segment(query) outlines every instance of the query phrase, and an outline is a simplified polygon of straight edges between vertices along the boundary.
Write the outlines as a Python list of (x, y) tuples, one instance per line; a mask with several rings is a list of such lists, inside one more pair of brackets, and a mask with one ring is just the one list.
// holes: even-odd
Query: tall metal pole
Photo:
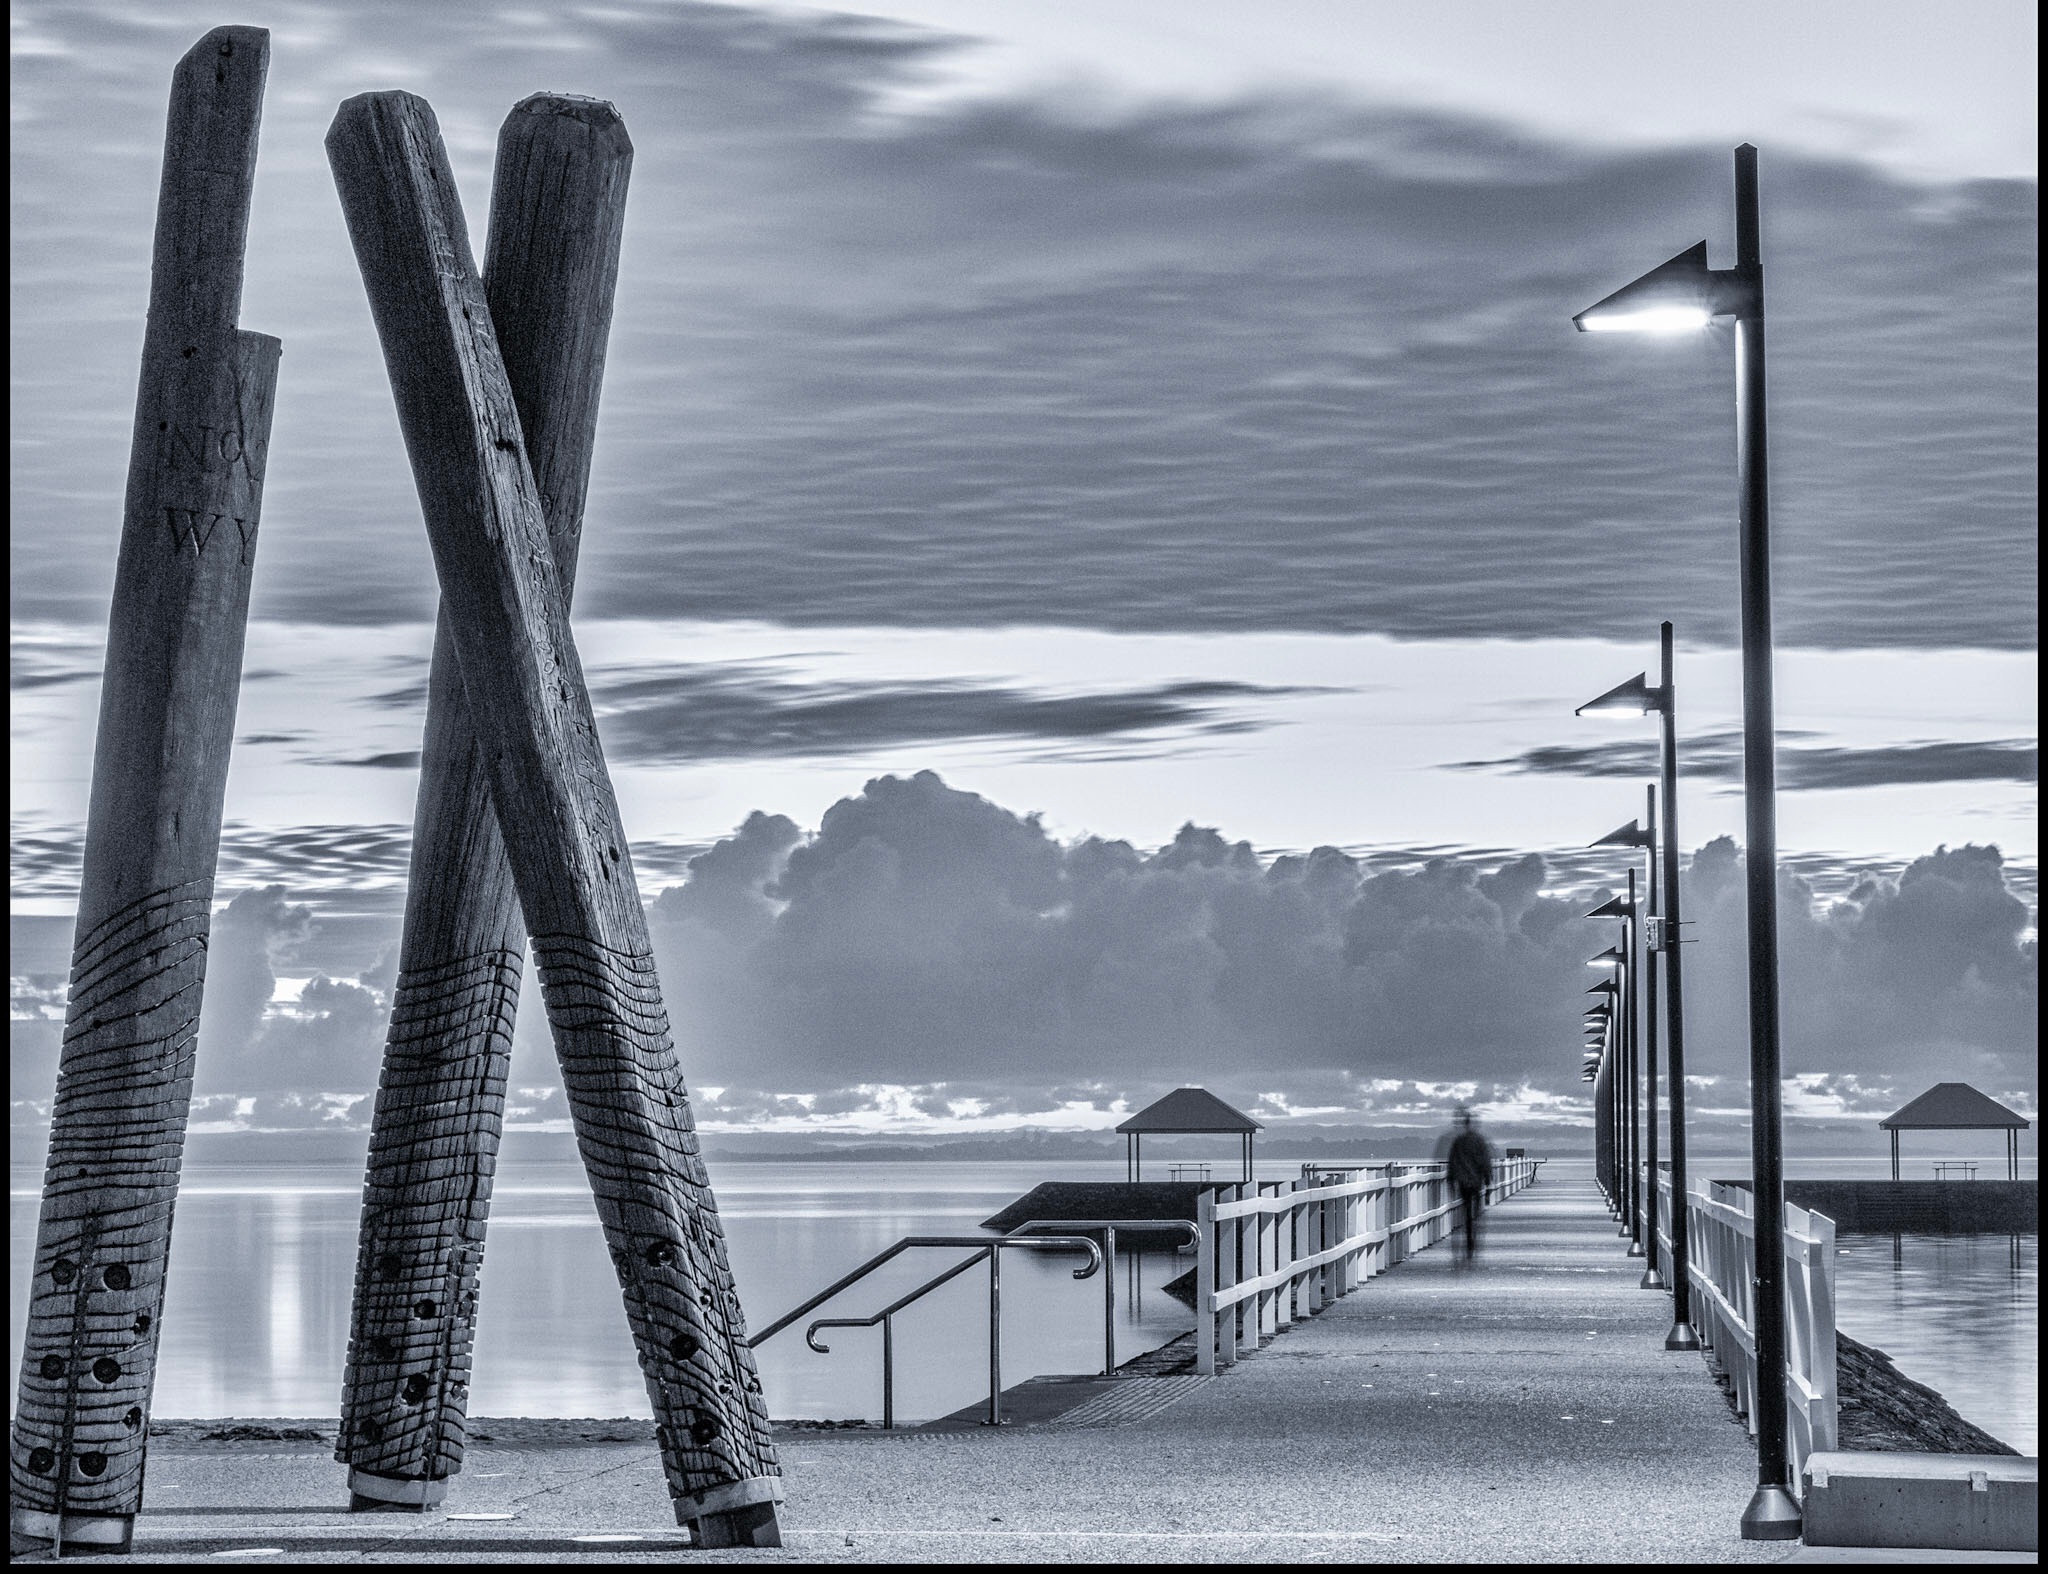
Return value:
[(1630, 911), (1623, 924), (1623, 948), (1625, 957), (1620, 970), (1622, 991), (1619, 1001), (1622, 1012), (1627, 1087), (1626, 1108), (1627, 1123), (1626, 1220), (1623, 1232), (1631, 1239), (1627, 1255), (1631, 1257), (1643, 1255), (1641, 1160), (1640, 1037), (1637, 1016), (1637, 873), (1632, 865), (1628, 871), (1628, 899)]
[(1746, 288), (1736, 316), (1737, 422), (1744, 735), (1745, 816), (1754, 1214), (1756, 1254), (1756, 1381), (1754, 1421), (1758, 1447), (1758, 1488), (1742, 1518), (1743, 1539), (1795, 1539), (1802, 1531), (1801, 1513), (1790, 1492), (1785, 1403), (1784, 1275), (1774, 750), (1764, 303), (1756, 147), (1746, 143), (1735, 150), (1737, 274)]
[(1660, 709), (1662, 742), (1660, 757), (1664, 814), (1661, 949), (1663, 953), (1668, 1014), (1667, 1053), (1672, 1184), (1672, 1284), (1674, 1323), (1665, 1343), (1666, 1350), (1697, 1350), (1700, 1344), (1690, 1318), (1688, 1182), (1685, 1110), (1682, 940), (1678, 837), (1673, 626), (1668, 620), (1661, 625)]
[(1607, 1043), (1603, 1042), (1594, 1081), (1596, 1177), (1612, 1209), (1615, 1196), (1615, 1138), (1613, 1058)]
[[(1644, 988), (1645, 1088), (1646, 1117), (1645, 1132), (1646, 1159), (1642, 1233), (1648, 1262), (1638, 1287), (1656, 1290), (1666, 1288), (1659, 1266), (1657, 1227), (1657, 1205), (1659, 1182), (1659, 1147), (1657, 1109), (1658, 987), (1655, 947), (1644, 924), (1638, 923), (1638, 954), (1642, 963)], [(1647, 871), (1646, 914), (1659, 915), (1659, 886), (1656, 858), (1657, 794), (1655, 786), (1646, 787)]]

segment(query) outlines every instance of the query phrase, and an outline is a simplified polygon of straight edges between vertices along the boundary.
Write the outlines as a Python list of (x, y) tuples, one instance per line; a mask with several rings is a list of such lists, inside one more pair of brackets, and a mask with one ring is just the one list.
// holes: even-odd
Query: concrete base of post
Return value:
[(727, 1483), (688, 1499), (678, 1498), (675, 1504), (677, 1523), (691, 1530), (694, 1545), (700, 1548), (776, 1548), (782, 1546), (776, 1509), (783, 1496), (781, 1478), (763, 1476)]
[(1701, 1347), (1699, 1337), (1688, 1321), (1676, 1321), (1667, 1336), (1663, 1347), (1668, 1351), (1698, 1351)]
[(1640, 1240), (1631, 1240), (1629, 1247), (1625, 1255), (1631, 1258), (1642, 1257), (1646, 1255), (1644, 1247)]
[(1801, 1536), (1803, 1520), (1800, 1508), (1787, 1489), (1778, 1485), (1759, 1485), (1742, 1517), (1740, 1529), (1741, 1539), (1753, 1541), (1796, 1540)]
[(1639, 1288), (1650, 1290), (1665, 1290), (1669, 1288), (1657, 1267), (1652, 1263), (1645, 1271), (1639, 1282)]
[(735, 1548), (778, 1548), (782, 1546), (775, 1504), (763, 1503), (706, 1515), (688, 1522), (695, 1546), (704, 1549)]
[(132, 1547), (133, 1515), (108, 1516), (65, 1514), (61, 1516), (41, 1511), (14, 1509), (10, 1515), (10, 1559), (55, 1551), (65, 1556), (95, 1556), (127, 1554)]
[(400, 1512), (423, 1513), (445, 1501), (447, 1480), (410, 1479), (383, 1475), (352, 1467), (348, 1479), (351, 1512)]

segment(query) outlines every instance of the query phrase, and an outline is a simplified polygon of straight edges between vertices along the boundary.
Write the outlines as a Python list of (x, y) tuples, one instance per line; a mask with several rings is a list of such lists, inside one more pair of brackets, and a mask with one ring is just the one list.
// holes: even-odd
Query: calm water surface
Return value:
[[(359, 1204), (358, 1178), (335, 1171), (189, 1166), (181, 1191), (155, 1410), (166, 1416), (328, 1416), (338, 1411)], [(579, 1165), (507, 1165), (495, 1190), (469, 1408), (475, 1415), (614, 1416), (650, 1414), (614, 1278)], [(2029, 1454), (2037, 1447), (2037, 1244), (2035, 1236), (1843, 1236), (1838, 1267), (1838, 1325), (1946, 1395), (1971, 1420)], [(719, 1202), (750, 1323), (759, 1328), (907, 1233), (977, 1233), (978, 1223), (1044, 1179), (1121, 1180), (1122, 1163), (758, 1163), (726, 1160), (714, 1170)], [(897, 1318), (898, 1418), (940, 1415), (986, 1395), (986, 1270), (975, 1269)], [(1018, 1253), (1005, 1262), (1003, 1379), (1096, 1369), (1101, 1357), (1100, 1280), (1071, 1281), (1072, 1259)], [(828, 1330), (829, 1356), (807, 1350), (800, 1322), (757, 1351), (771, 1414), (780, 1417), (880, 1416), (879, 1330)], [(1190, 1324), (1189, 1313), (1157, 1288), (1184, 1265), (1167, 1253), (1119, 1264), (1119, 1356), (1161, 1344)], [(18, 1361), (41, 1172), (12, 1172), (10, 1361)], [(957, 1257), (926, 1251), (896, 1263), (821, 1312), (866, 1316)], [(1282, 1179), (1297, 1167), (1261, 1164), (1261, 1174)]]
[(2034, 1235), (1901, 1235), (1842, 1234), (1837, 1241), (1837, 1328), (1884, 1351), (1908, 1375), (1940, 1391), (1961, 1414), (2026, 1455), (2038, 1453), (2038, 1237)]
[[(188, 1168), (181, 1186), (154, 1410), (165, 1416), (325, 1416), (338, 1412), (361, 1191), (354, 1179), (272, 1167)], [(610, 1262), (579, 1164), (501, 1170), (490, 1219), (469, 1410), (476, 1415), (583, 1417), (651, 1414)], [(727, 1161), (715, 1170), (718, 1201), (751, 1326), (760, 1328), (906, 1234), (979, 1234), (978, 1223), (1045, 1179), (1122, 1179), (1122, 1164), (756, 1163)], [(1080, 1255), (1014, 1252), (1003, 1262), (1004, 1385), (1039, 1373), (1099, 1370), (1102, 1352), (1101, 1278), (1073, 1282)], [(897, 1416), (903, 1420), (945, 1414), (987, 1394), (987, 1270), (974, 1269), (896, 1318)], [(780, 1417), (878, 1417), (881, 1409), (880, 1330), (826, 1330), (829, 1356), (808, 1350), (801, 1321), (757, 1350), (771, 1414)], [(1157, 1289), (1183, 1267), (1168, 1253), (1119, 1264), (1119, 1359), (1165, 1342), (1192, 1323), (1187, 1310)], [(866, 1316), (966, 1254), (935, 1249), (908, 1253), (816, 1314)], [(18, 1364), (41, 1173), (16, 1169), (11, 1177), (12, 1362)]]

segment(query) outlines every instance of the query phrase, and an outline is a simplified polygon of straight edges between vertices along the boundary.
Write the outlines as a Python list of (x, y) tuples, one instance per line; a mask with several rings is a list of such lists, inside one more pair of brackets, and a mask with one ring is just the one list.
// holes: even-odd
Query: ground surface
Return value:
[[(1628, 1258), (1590, 1182), (1542, 1181), (1493, 1210), (1481, 1262), (1465, 1269), (1447, 1243), (1407, 1261), (1214, 1379), (1134, 1378), (1072, 1389), (1081, 1411), (1005, 1429), (793, 1434), (785, 1438), (784, 1550), (686, 1554), (700, 1561), (1771, 1562), (1794, 1555), (1798, 1545), (1743, 1543), (1737, 1525), (1755, 1478), (1752, 1445), (1697, 1356), (1664, 1352), (1670, 1297), (1637, 1288), (1642, 1260)], [(687, 1540), (673, 1525), (652, 1443), (583, 1440), (601, 1424), (485, 1422), (442, 1512), (424, 1516), (348, 1515), (344, 1474), (318, 1441), (158, 1439), (150, 1451), (147, 1507), (130, 1561), (449, 1562), (674, 1561)]]

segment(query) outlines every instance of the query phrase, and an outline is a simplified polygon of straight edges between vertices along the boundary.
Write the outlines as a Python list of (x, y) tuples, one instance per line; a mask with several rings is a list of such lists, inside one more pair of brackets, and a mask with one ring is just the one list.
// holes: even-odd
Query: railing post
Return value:
[(1116, 1369), (1115, 1338), (1115, 1262), (1116, 1232), (1114, 1227), (1105, 1225), (1103, 1230), (1104, 1250), (1104, 1377), (1113, 1376)]
[(1218, 1321), (1215, 1304), (1219, 1244), (1215, 1215), (1215, 1200), (1212, 1190), (1204, 1189), (1196, 1197), (1196, 1224), (1198, 1232), (1196, 1247), (1196, 1372), (1204, 1376), (1213, 1376), (1217, 1369)]
[[(1293, 1268), (1300, 1255), (1298, 1236), (1301, 1221), (1297, 1209), (1291, 1203), (1286, 1212), (1275, 1216), (1276, 1234), (1276, 1269), (1284, 1265), (1289, 1274), (1276, 1293), (1275, 1312), (1276, 1332), (1290, 1329), (1295, 1319), (1295, 1294), (1298, 1287)], [(1300, 1188), (1298, 1182), (1282, 1183), (1278, 1195), (1290, 1197)]]
[(893, 1316), (884, 1316), (883, 1325), (883, 1426), (885, 1430), (894, 1430), (893, 1385), (894, 1370), (893, 1351)]
[(1812, 1341), (1811, 1365), (1818, 1394), (1813, 1422), (1814, 1451), (1833, 1451), (1838, 1445), (1838, 1356), (1835, 1319), (1836, 1227), (1832, 1218), (1808, 1212), (1816, 1239), (1809, 1249), (1809, 1280), (1812, 1309)]
[(990, 1267), (989, 1286), (989, 1363), (990, 1389), (987, 1425), (1001, 1426), (1001, 1371), (1000, 1248), (992, 1244), (988, 1249)]

